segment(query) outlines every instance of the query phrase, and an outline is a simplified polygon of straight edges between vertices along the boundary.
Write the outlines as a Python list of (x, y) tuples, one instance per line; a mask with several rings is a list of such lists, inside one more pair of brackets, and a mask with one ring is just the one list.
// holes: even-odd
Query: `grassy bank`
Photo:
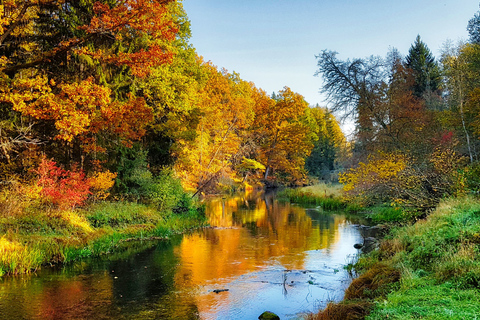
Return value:
[(173, 234), (182, 232), (203, 225), (205, 221), (203, 210), (192, 205), (191, 209), (178, 212), (167, 210), (159, 211), (157, 206), (126, 202), (102, 202), (90, 205), (81, 209), (61, 209), (25, 202), (25, 199), (4, 192), (3, 197), (0, 201), (1, 210), (0, 221), (0, 275), (26, 273), (33, 271), (45, 265), (65, 263), (84, 258), (97, 256), (115, 251), (120, 243), (134, 239), (163, 239)]
[(471, 197), (444, 200), (425, 220), (420, 220), (414, 224), (393, 228), (385, 239), (381, 243), (379, 249), (361, 257), (356, 266), (361, 275), (354, 280), (346, 292), (345, 299), (342, 303), (329, 305), (326, 310), (312, 317), (312, 319), (342, 319), (345, 310), (357, 310), (350, 319), (367, 319), (371, 320), (386, 319), (474, 319), (480, 315), (480, 201)]
[(342, 189), (342, 185), (338, 184), (317, 184), (317, 185), (293, 189), (286, 189), (281, 191), (276, 195), (280, 199), (285, 199), (293, 203), (308, 205), (314, 205), (322, 207), (325, 210), (336, 210), (345, 209), (347, 206), (341, 197)]

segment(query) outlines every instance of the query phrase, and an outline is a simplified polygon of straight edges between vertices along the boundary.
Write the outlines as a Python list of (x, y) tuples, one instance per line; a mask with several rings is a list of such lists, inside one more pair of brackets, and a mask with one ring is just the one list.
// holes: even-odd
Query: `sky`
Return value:
[(200, 55), (220, 68), (238, 72), (242, 79), (253, 82), (268, 93), (277, 92), (287, 86), (296, 92), (301, 94), (310, 105), (329, 106), (319, 92), (322, 85), (322, 78), (313, 76), (317, 68), (316, 56), (326, 49), (338, 52), (338, 59), (364, 58), (373, 55), (386, 56), (390, 48), (396, 48), (405, 56), (418, 34), (436, 57), (440, 57), (441, 49), (447, 40), (457, 41), (468, 40), (467, 23), (479, 9), (479, 0), (289, 0), (183, 0), (184, 8), (191, 22), (192, 36), (190, 41)]

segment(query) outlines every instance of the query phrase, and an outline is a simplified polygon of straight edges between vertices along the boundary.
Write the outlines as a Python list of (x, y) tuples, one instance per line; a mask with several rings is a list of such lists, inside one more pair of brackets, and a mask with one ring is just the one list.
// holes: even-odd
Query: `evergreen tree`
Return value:
[(474, 17), (470, 19), (467, 26), (467, 30), (469, 33), (471, 42), (476, 44), (480, 43), (480, 11), (476, 13), (475, 13)]
[(409, 50), (409, 53), (406, 58), (406, 64), (413, 74), (415, 81), (413, 88), (414, 93), (417, 97), (421, 97), (426, 93), (438, 90), (440, 82), (440, 73), (438, 65), (430, 50), (427, 46), (421, 39), (418, 34), (414, 43)]

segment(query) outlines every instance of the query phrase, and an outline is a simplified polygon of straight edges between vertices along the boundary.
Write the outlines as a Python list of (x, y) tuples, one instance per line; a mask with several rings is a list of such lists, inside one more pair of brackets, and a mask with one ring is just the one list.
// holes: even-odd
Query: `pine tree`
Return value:
[(406, 64), (413, 74), (415, 81), (413, 88), (414, 94), (418, 97), (422, 97), (427, 92), (434, 92), (439, 89), (440, 78), (440, 74), (438, 65), (430, 50), (427, 46), (421, 39), (419, 34), (409, 50), (409, 53), (406, 58)]

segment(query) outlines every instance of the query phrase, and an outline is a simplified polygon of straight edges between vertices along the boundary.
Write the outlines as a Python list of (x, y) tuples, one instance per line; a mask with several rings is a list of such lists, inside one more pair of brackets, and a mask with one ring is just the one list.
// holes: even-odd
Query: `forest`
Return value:
[[(0, 275), (29, 272), (46, 263), (62, 263), (107, 252), (113, 242), (139, 235), (160, 238), (205, 224), (203, 209), (195, 196), (283, 186), (293, 187), (336, 181), (343, 184), (342, 202), (353, 208), (374, 208), (370, 217), (377, 222), (410, 222), (423, 219), (446, 199), (464, 196), (475, 197), (480, 189), (480, 11), (466, 24), (470, 39), (458, 43), (446, 42), (440, 57), (435, 58), (419, 34), (405, 56), (394, 48), (381, 57), (338, 59), (338, 52), (327, 50), (318, 53), (316, 74), (323, 80), (322, 92), (327, 98), (329, 108), (311, 105), (287, 86), (269, 94), (255, 85), (199, 56), (191, 42), (190, 22), (181, 2), (173, 0), (2, 0), (0, 4), (0, 234)], [(478, 230), (465, 228), (460, 242), (468, 247), (470, 260), (478, 259)], [(339, 119), (355, 119), (354, 138), (347, 140), (340, 128)], [(461, 269), (471, 277), (468, 288), (480, 286), (480, 267), (477, 262), (472, 270)]]
[(188, 41), (190, 34), (189, 22), (180, 2), (172, 1), (79, 1), (6, 1), (2, 8), (2, 81), (1, 178), (4, 185), (30, 181), (42, 161), (51, 160), (66, 170), (81, 171), (89, 181), (115, 179), (112, 192), (125, 196), (142, 195), (142, 183), (166, 170), (172, 170), (185, 189), (192, 192), (214, 193), (219, 185), (228, 188), (262, 180), (271, 184), (304, 184), (307, 177), (306, 162), (312, 173), (319, 175), (324, 170), (333, 170), (337, 149), (344, 144), (344, 137), (334, 116), (325, 108), (310, 108), (301, 95), (286, 87), (270, 96), (252, 83), (244, 80), (235, 72), (231, 73), (203, 60)]

